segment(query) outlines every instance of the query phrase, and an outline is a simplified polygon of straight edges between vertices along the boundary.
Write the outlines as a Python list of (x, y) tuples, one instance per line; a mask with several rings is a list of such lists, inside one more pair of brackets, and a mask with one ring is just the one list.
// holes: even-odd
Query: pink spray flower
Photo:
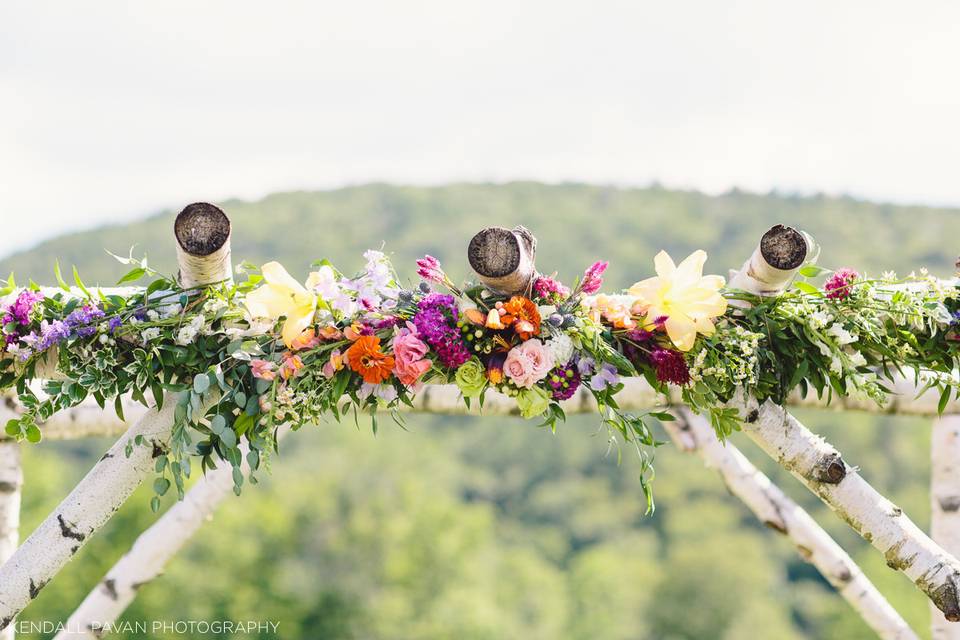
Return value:
[(602, 276), (609, 264), (607, 261), (597, 261), (586, 270), (581, 285), (581, 291), (586, 294), (591, 295), (597, 292), (601, 288), (603, 281)]
[(855, 270), (848, 268), (841, 268), (835, 272), (824, 284), (824, 289), (826, 292), (826, 297), (835, 300), (843, 300), (850, 296), (852, 292), (852, 285), (860, 276)]

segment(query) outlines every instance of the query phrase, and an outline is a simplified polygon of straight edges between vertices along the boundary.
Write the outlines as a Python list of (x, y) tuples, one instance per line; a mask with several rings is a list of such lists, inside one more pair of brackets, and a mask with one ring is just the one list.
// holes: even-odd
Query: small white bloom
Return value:
[(151, 322), (155, 322), (160, 319), (160, 315), (157, 311), (153, 309), (149, 309), (146, 313), (147, 317)]
[(161, 332), (160, 327), (151, 327), (153, 328), (148, 328), (141, 332), (141, 337), (144, 343), (146, 343), (159, 337)]
[(826, 332), (828, 335), (836, 339), (837, 343), (842, 346), (856, 342), (858, 338), (857, 335), (849, 332), (839, 323), (834, 323)]
[(574, 348), (572, 339), (566, 333), (561, 333), (546, 342), (547, 349), (552, 353), (554, 362), (558, 366), (563, 366), (569, 361), (573, 354)]

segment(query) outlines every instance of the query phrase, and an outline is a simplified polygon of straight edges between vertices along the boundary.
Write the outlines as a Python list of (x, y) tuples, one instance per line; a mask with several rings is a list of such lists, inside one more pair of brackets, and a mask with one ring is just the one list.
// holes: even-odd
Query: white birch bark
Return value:
[[(941, 545), (946, 551), (956, 556), (960, 555), (960, 416), (950, 416), (935, 420), (932, 428), (931, 451), (931, 535), (934, 541)], [(947, 621), (942, 612), (931, 604), (932, 637), (936, 640), (960, 640), (960, 626)]]
[[(0, 563), (5, 563), (13, 554), (19, 542), (19, 531), (21, 496), (23, 480), (19, 443), (11, 441), (0, 442)], [(12, 640), (14, 636), (14, 628), (10, 626), (0, 632), (0, 640)]]
[(960, 621), (957, 585), (960, 580), (960, 562), (932, 540), (895, 505), (879, 493), (860, 476), (855, 468), (847, 465), (838, 452), (822, 438), (811, 432), (783, 408), (768, 401), (758, 407), (755, 400), (738, 398), (730, 404), (739, 410), (743, 419), (743, 431), (769, 455), (801, 481), (867, 541), (883, 553), (889, 566), (904, 573), (925, 593), (950, 622)]
[(915, 640), (917, 636), (843, 549), (813, 519), (809, 514), (787, 496), (747, 459), (732, 443), (721, 443), (707, 420), (685, 408), (679, 408), (673, 412), (679, 419), (675, 422), (664, 422), (663, 425), (679, 449), (698, 454), (707, 467), (717, 471), (733, 495), (741, 499), (763, 524), (789, 538), (803, 559), (815, 566), (824, 577), (879, 636), (886, 640)]
[[(162, 575), (164, 568), (198, 531), (204, 523), (212, 519), (214, 511), (233, 491), (232, 466), (222, 461), (219, 467), (198, 480), (186, 493), (183, 500), (173, 505), (152, 525), (138, 537), (131, 548), (112, 568), (69, 618), (64, 630), (57, 634), (55, 640), (82, 638), (97, 639), (118, 619), (135, 598), (140, 588)], [(245, 456), (247, 447), (240, 445), (244, 455), (243, 470), (246, 475), (249, 469)], [(283, 438), (290, 432), (286, 426), (278, 430), (278, 440)]]
[[(129, 429), (126, 435), (118, 440), (58, 507), (43, 521), (0, 569), (0, 628), (5, 628), (19, 612), (28, 605), (89, 538), (100, 529), (153, 469), (155, 457), (163, 452), (172, 430), (176, 400), (168, 395), (161, 411), (152, 410)], [(126, 456), (125, 449), (139, 434), (144, 437), (145, 445), (133, 445), (130, 457)]]

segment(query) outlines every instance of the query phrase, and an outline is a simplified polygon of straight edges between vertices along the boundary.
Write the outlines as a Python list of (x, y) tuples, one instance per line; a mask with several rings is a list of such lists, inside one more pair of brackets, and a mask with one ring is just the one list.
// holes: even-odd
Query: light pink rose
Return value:
[(534, 364), (526, 353), (523, 352), (518, 345), (509, 351), (503, 365), (503, 371), (518, 387), (531, 388), (537, 381), (534, 371)]
[(423, 341), (418, 338), (415, 326), (408, 322), (407, 328), (399, 330), (393, 341), (393, 349), (395, 361), (394, 370), (398, 378), (404, 385), (409, 386), (415, 383), (431, 366), (430, 360), (424, 358), (429, 348)]
[(532, 364), (532, 373), (535, 382), (543, 379), (554, 367), (555, 363), (552, 351), (546, 347), (546, 345), (537, 339), (529, 339), (516, 348), (528, 358)]

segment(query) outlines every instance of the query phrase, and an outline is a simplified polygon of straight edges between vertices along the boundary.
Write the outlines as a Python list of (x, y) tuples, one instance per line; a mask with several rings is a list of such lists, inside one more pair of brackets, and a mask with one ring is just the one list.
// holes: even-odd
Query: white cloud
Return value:
[(69, 229), (125, 219), (197, 199), (255, 197), (277, 189), (327, 187), (370, 180), (417, 182), (527, 178), (643, 184), (652, 180), (717, 192), (732, 187), (843, 191), (881, 199), (960, 204), (954, 157), (960, 145), (960, 86), (954, 80), (960, 45), (960, 5), (949, 2), (654, 2), (430, 2), (274, 3), (214, 2), (129, 3), (116, 1), (97, 3), (9, 3), (0, 9), (0, 200), (5, 231), (4, 253)]

